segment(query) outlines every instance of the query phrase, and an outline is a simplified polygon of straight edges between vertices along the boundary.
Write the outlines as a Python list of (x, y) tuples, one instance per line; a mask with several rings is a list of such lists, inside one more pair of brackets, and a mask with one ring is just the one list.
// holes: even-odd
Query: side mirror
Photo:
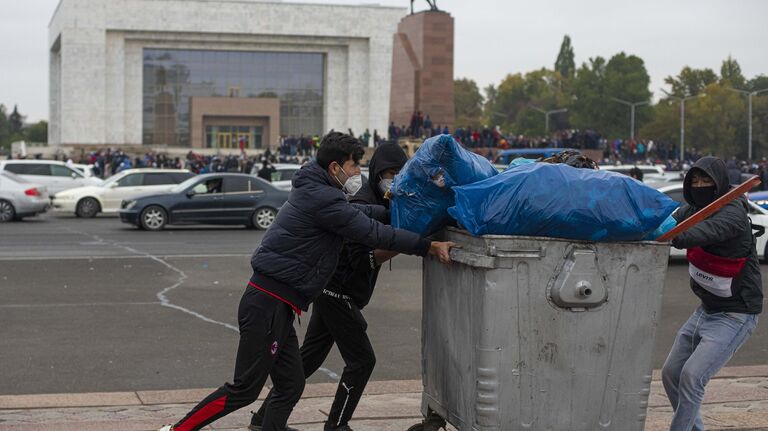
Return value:
[(77, 174), (73, 172), (71, 175), (71, 176), (73, 179), (77, 179), (78, 177), (78, 175)]
[(109, 188), (114, 188), (118, 187), (118, 183), (117, 182), (113, 182), (109, 184)]
[(186, 192), (186, 196), (189, 198), (191, 198), (195, 195), (195, 191), (193, 190), (189, 190)]

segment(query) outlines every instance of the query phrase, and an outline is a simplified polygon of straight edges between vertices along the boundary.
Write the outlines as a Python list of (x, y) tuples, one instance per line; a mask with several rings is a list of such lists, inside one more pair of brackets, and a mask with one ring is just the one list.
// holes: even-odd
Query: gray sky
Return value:
[[(475, 79), (481, 88), (491, 83), (497, 84), (507, 73), (525, 72), (542, 67), (552, 68), (564, 33), (571, 36), (578, 65), (597, 55), (608, 58), (621, 50), (644, 59), (652, 81), (651, 90), (657, 94), (665, 76), (678, 73), (683, 66), (712, 68), (719, 73), (720, 64), (729, 54), (738, 60), (746, 78), (768, 73), (768, 28), (768, 0), (540, 0), (536, 1), (492, 0), (438, 0), (438, 6), (455, 17), (455, 76)], [(17, 103), (30, 122), (48, 118), (48, 80), (47, 25), (59, 0), (1, 0), (0, 12), (0, 103), (11, 106)], [(379, 0), (373, 3), (408, 7), (409, 0)], [(306, 0), (310, 3), (360, 4), (364, 2), (340, 0), (324, 1)], [(418, 9), (424, 9), (427, 2), (417, 1)]]

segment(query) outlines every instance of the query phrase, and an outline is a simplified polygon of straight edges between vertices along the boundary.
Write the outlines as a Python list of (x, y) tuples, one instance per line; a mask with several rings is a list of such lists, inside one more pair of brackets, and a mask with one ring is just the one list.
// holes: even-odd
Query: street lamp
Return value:
[(764, 92), (768, 91), (768, 88), (755, 91), (750, 91), (731, 88), (727, 88), (729, 90), (743, 94), (747, 95), (748, 99), (748, 160), (751, 161), (752, 159), (752, 97)]
[(702, 93), (695, 95), (685, 97), (681, 97), (675, 96), (669, 93), (666, 90), (662, 89), (660, 90), (667, 95), (669, 99), (674, 99), (679, 101), (681, 106), (680, 113), (681, 117), (680, 124), (680, 152), (679, 159), (681, 163), (684, 161), (684, 143), (685, 129), (684, 131), (685, 123), (685, 101), (706, 96), (706, 94)]
[(614, 97), (612, 97), (612, 100), (625, 105), (630, 106), (631, 110), (631, 130), (630, 136), (631, 140), (634, 140), (635, 133), (635, 111), (636, 107), (649, 104), (649, 101), (639, 102), (631, 102)]
[(567, 112), (569, 110), (566, 108), (564, 108), (546, 111), (537, 107), (533, 106), (529, 107), (545, 115), (545, 137), (549, 132), (549, 119), (550, 115), (554, 114)]

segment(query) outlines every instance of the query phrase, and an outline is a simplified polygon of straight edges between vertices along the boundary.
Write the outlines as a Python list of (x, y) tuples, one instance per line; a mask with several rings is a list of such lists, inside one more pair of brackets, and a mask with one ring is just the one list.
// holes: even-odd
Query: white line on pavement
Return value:
[(106, 242), (115, 247), (121, 248), (135, 255), (139, 255), (153, 260), (165, 266), (178, 274), (179, 276), (176, 283), (163, 289), (156, 295), (159, 300), (161, 305), (170, 308), (176, 309), (206, 322), (216, 324), (232, 330), (239, 333), (238, 328), (228, 323), (218, 321), (186, 308), (172, 303), (168, 299), (166, 294), (179, 286), (188, 278), (184, 271), (170, 264), (161, 258), (146, 252), (139, 251), (135, 249), (120, 244), (114, 241), (106, 240), (94, 235), (84, 232), (77, 231), (68, 227), (64, 227), (69, 231), (90, 237), (99, 242)]

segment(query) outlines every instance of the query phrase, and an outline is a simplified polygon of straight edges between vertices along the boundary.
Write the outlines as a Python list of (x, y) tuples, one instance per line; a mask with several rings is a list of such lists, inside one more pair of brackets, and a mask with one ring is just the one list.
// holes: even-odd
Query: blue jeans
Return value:
[(757, 325), (758, 319), (757, 315), (736, 313), (719, 313), (707, 314), (700, 305), (678, 332), (672, 348), (662, 369), (662, 381), (667, 395), (675, 412), (670, 427), (670, 431), (703, 431), (704, 427), (700, 412), (706, 384), (730, 359), (749, 337)]

